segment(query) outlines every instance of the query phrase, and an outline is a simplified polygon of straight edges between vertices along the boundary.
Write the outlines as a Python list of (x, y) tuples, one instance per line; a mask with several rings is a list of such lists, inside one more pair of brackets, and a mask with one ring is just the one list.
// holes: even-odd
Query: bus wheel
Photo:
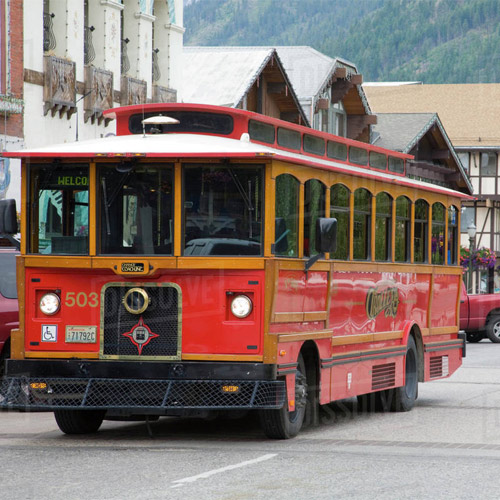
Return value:
[(416, 346), (414, 338), (410, 334), (408, 341), (405, 363), (405, 385), (391, 390), (393, 391), (391, 411), (403, 412), (411, 410), (413, 407), (417, 398), (418, 392), (418, 359)]
[(306, 411), (308, 396), (308, 388), (305, 364), (302, 355), (299, 355), (298, 362), (298, 367), (295, 376), (295, 411), (288, 411), (288, 406), (286, 402), (282, 408), (277, 410), (261, 410), (259, 413), (260, 422), (263, 430), (267, 437), (275, 439), (288, 439), (296, 436), (301, 429), (304, 421)]
[(481, 341), (484, 337), (484, 336), (483, 332), (467, 332), (466, 334), (466, 338), (468, 342), (472, 343), (476, 343)]
[(493, 316), (489, 321), (486, 328), (487, 335), (490, 340), (495, 343), (500, 343), (500, 316)]
[(100, 427), (103, 421), (105, 415), (105, 411), (97, 410), (55, 410), (54, 414), (57, 424), (61, 431), (67, 434), (84, 434), (96, 432)]
[(0, 354), (0, 378), (2, 378), (5, 372), (5, 366), (6, 358), (7, 360), (10, 356), (10, 339), (8, 339), (4, 346), (3, 350)]

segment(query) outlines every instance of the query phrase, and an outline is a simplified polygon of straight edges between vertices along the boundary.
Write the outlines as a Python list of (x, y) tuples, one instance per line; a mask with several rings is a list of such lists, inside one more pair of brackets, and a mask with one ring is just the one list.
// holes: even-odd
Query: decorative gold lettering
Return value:
[(366, 299), (366, 308), (367, 316), (371, 319), (375, 319), (381, 312), (385, 312), (385, 317), (396, 317), (399, 303), (400, 301), (397, 287), (391, 287), (386, 284), (383, 284), (369, 289)]

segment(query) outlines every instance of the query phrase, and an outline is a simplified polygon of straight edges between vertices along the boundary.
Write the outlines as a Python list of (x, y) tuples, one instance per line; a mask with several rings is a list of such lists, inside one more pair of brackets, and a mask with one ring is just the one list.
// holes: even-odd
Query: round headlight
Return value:
[(150, 304), (150, 298), (145, 290), (141, 288), (130, 288), (125, 294), (123, 300), (123, 304), (125, 308), (129, 313), (134, 314), (141, 314), (147, 309)]
[(250, 298), (245, 295), (238, 295), (232, 300), (231, 305), (231, 310), (232, 314), (238, 318), (244, 318), (248, 316), (252, 311), (252, 302)]
[(60, 299), (58, 295), (54, 293), (46, 293), (41, 299), (39, 305), (41, 312), (47, 315), (52, 315), (56, 314), (59, 310), (60, 306)]

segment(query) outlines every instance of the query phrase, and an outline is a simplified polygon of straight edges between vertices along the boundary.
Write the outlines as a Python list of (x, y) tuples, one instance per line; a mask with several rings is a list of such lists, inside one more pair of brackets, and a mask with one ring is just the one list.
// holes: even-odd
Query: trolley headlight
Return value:
[(147, 309), (150, 304), (151, 300), (147, 293), (145, 289), (139, 288), (130, 288), (125, 294), (123, 298), (123, 304), (125, 308), (129, 313), (134, 314), (141, 314)]
[(244, 318), (248, 316), (252, 311), (253, 306), (251, 300), (248, 296), (244, 295), (238, 295), (232, 300), (231, 305), (231, 310), (232, 314), (238, 318)]
[(60, 307), (60, 299), (58, 295), (54, 293), (48, 293), (43, 295), (39, 303), (39, 305), (41, 312), (47, 315), (54, 315), (59, 311)]

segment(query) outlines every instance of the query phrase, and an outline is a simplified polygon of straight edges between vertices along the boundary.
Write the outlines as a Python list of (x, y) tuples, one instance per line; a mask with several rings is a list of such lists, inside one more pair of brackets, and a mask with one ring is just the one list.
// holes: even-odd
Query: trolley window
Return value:
[(45, 164), (31, 166), (30, 175), (30, 199), (32, 208), (29, 224), (29, 249), (30, 253), (53, 254), (88, 254), (89, 210), (88, 202), (89, 198), (89, 169), (87, 165), (75, 165)]

